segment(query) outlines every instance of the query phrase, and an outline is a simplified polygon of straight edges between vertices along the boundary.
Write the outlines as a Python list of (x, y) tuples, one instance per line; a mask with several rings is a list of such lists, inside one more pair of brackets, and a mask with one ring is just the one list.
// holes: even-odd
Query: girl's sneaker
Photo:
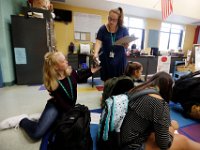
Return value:
[(12, 128), (17, 127), (22, 119), (27, 118), (28, 118), (28, 115), (26, 114), (22, 114), (22, 115), (11, 117), (6, 119), (1, 122), (0, 123), (0, 130), (2, 130)]

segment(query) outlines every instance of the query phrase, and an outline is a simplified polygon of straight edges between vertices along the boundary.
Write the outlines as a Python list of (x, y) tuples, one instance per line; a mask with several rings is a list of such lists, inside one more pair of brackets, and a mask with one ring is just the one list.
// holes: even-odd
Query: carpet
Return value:
[[(192, 140), (193, 140), (200, 143), (200, 133), (199, 135), (200, 127), (200, 120), (199, 122), (195, 120), (188, 118), (184, 117), (182, 114), (183, 110), (180, 104), (176, 104), (172, 102), (170, 102), (169, 107), (170, 107), (170, 111), (171, 119), (175, 120), (179, 123), (179, 127), (178, 132), (186, 136)], [(98, 124), (91, 124), (91, 134), (93, 141), (93, 146), (94, 150), (96, 150), (96, 141), (98, 129)], [(90, 110), (92, 115), (93, 112), (94, 113), (101, 113), (102, 111), (102, 109), (93, 109), (95, 110)], [(96, 115), (92, 116), (95, 117), (95, 116)]]
[(91, 124), (90, 127), (91, 136), (93, 141), (93, 150), (94, 150), (98, 149), (96, 148), (96, 144), (98, 129), (98, 124)]
[(97, 85), (96, 88), (98, 91), (103, 91), (104, 87), (103, 85)]
[(183, 114), (183, 110), (180, 104), (176, 104), (172, 102), (171, 101), (169, 105), (170, 107), (170, 111), (171, 119), (175, 120), (179, 123), (179, 127), (178, 131), (179, 133), (184, 135), (186, 136), (192, 140), (193, 140), (200, 143), (200, 133), (199, 135), (200, 127), (200, 121), (195, 120), (188, 118), (186, 118)]
[(179, 124), (180, 129), (182, 127), (184, 127), (190, 125), (198, 123), (196, 122), (198, 121), (188, 118), (186, 118), (183, 114), (183, 110), (180, 104), (171, 103), (171, 101), (169, 105), (170, 107), (170, 112), (171, 118), (172, 120), (176, 120)]
[(39, 88), (39, 91), (44, 90), (46, 90), (45, 86), (43, 85), (42, 84)]
[(102, 111), (102, 109), (93, 109), (95, 110), (90, 110), (91, 114), (91, 120), (90, 129), (91, 135), (93, 142), (93, 150), (96, 150), (96, 143), (98, 130), (98, 126), (100, 118), (100, 115)]
[(180, 134), (186, 135), (187, 137), (195, 141), (200, 143), (200, 133), (199, 135), (200, 128), (200, 124), (191, 124), (193, 125), (189, 125), (185, 127), (183, 127), (178, 130)]
[(93, 84), (96, 88), (98, 91), (103, 91), (104, 86), (102, 85), (104, 84), (102, 80), (99, 78), (95, 78), (94, 77), (93, 82), (92, 84), (92, 80), (90, 77), (87, 82), (87, 83), (92, 85)]
[(99, 109), (95, 109), (89, 111), (92, 113), (102, 113), (102, 109), (100, 108)]

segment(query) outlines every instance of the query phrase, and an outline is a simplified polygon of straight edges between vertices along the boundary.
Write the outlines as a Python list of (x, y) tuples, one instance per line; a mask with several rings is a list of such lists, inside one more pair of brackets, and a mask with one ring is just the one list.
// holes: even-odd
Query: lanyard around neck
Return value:
[(63, 85), (59, 80), (57, 80), (58, 82), (61, 86), (69, 98), (73, 100), (74, 99), (73, 90), (72, 84), (70, 78), (68, 76), (67, 79), (70, 87), (71, 93), (71, 97), (69, 93)]
[(111, 37), (112, 45), (114, 45), (116, 36), (117, 35), (113, 33), (113, 35), (111, 32)]

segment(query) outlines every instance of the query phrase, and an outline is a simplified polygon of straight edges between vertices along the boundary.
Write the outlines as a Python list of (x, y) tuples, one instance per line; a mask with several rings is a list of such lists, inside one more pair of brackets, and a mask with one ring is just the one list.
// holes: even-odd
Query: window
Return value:
[(171, 49), (176, 50), (180, 47), (182, 47), (183, 35), (184, 29), (183, 31), (183, 26), (179, 25), (166, 23), (162, 23), (160, 33), (159, 50), (161, 51), (165, 51), (170, 49), (171, 51)]
[(144, 20), (142, 19), (131, 17), (125, 16), (124, 19), (124, 25), (128, 28), (129, 34), (130, 35), (134, 34), (134, 36), (138, 38), (138, 39), (134, 41), (129, 44), (129, 47), (130, 49), (132, 44), (136, 44), (136, 48), (140, 50), (144, 48)]

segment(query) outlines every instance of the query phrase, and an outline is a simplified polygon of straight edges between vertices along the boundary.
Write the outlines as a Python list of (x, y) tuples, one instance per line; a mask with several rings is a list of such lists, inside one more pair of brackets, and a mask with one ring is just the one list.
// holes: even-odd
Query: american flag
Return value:
[(172, 0), (161, 0), (161, 4), (162, 14), (162, 19), (165, 20), (166, 20), (166, 19), (173, 11)]

